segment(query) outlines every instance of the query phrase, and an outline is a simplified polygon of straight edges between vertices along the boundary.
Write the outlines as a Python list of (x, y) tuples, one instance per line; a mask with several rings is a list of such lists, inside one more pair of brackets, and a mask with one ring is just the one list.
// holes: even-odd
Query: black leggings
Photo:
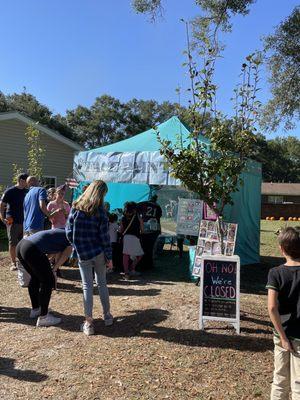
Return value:
[(17, 245), (16, 252), (17, 256), (25, 269), (31, 275), (31, 279), (28, 288), (33, 310), (34, 309), (41, 307), (41, 315), (44, 316), (48, 313), (48, 308), (51, 296), (52, 289), (55, 285), (55, 279), (48, 258), (29, 240), (24, 239)]

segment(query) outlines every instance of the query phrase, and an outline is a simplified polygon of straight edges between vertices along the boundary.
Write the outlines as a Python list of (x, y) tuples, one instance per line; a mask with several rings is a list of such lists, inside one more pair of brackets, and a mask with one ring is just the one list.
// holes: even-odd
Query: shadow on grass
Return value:
[(185, 251), (183, 252), (183, 256), (184, 257), (180, 258), (177, 250), (163, 250), (163, 251), (154, 262), (155, 266), (154, 270), (146, 271), (144, 275), (152, 281), (156, 279), (160, 281), (179, 282), (190, 282), (189, 271), (189, 252)]
[(8, 250), (8, 241), (3, 239), (0, 239), (0, 252), (7, 252)]
[[(167, 310), (159, 309), (148, 309), (146, 310), (137, 310), (131, 311), (129, 315), (120, 316), (116, 318), (113, 326), (109, 327), (105, 327), (103, 321), (95, 321), (95, 326), (96, 336), (100, 335), (112, 338), (123, 338), (138, 337), (156, 339), (185, 346), (196, 347), (231, 349), (239, 351), (262, 352), (272, 350), (273, 346), (271, 339), (261, 338), (231, 334), (216, 333), (190, 329), (179, 329), (159, 326), (157, 325), (166, 320), (170, 314)], [(29, 309), (16, 309), (9, 307), (5, 307), (5, 313), (8, 317), (0, 318), (1, 321), (6, 323), (31, 324), (28, 317)], [(79, 332), (79, 326), (83, 320), (83, 316), (73, 315), (60, 315), (63, 319), (62, 323), (55, 328), (70, 331)]]
[(0, 376), (3, 375), (22, 381), (33, 382), (41, 382), (47, 379), (48, 375), (42, 374), (33, 370), (25, 370), (15, 369), (14, 364), (15, 364), (15, 360), (10, 358), (0, 357)]
[[(139, 296), (137, 297), (144, 296), (158, 296), (162, 290), (154, 288), (144, 289), (130, 288), (129, 286), (125, 287), (115, 287), (109, 286), (109, 292), (110, 296)], [(68, 283), (64, 281), (65, 282), (59, 282), (58, 285), (58, 291), (64, 292), (81, 293), (82, 293), (82, 288), (75, 285), (71, 283)], [(94, 295), (97, 295), (98, 293), (97, 287), (94, 286)]]

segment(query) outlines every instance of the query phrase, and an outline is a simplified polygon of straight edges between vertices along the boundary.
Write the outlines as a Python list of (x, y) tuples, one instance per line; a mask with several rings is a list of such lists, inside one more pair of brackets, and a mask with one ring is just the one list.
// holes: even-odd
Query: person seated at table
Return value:
[[(64, 230), (60, 229), (50, 229), (52, 230), (41, 231), (25, 238), (20, 241), (16, 250), (18, 259), (27, 272), (30, 274), (31, 278), (28, 289), (32, 307), (30, 314), (30, 318), (38, 318), (36, 324), (38, 327), (55, 325), (61, 323), (61, 318), (57, 318), (48, 312), (49, 303), (51, 298), (52, 290), (56, 286), (55, 277), (55, 272), (67, 259), (71, 255), (72, 248), (67, 238)], [(52, 254), (56, 254), (56, 261), (52, 269), (48, 258), (47, 257)]]

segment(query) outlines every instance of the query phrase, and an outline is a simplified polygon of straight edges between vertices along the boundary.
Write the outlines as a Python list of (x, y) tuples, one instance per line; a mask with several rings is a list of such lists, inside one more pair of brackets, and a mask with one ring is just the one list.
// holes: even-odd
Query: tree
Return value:
[(294, 120), (299, 120), (300, 114), (300, 19), (300, 5), (293, 10), (291, 15), (277, 27), (274, 33), (265, 38), (265, 49), (267, 56), (267, 61), (272, 97), (265, 107), (262, 122), (262, 126), (266, 129), (273, 130), (277, 128), (279, 124), (283, 122), (286, 129), (294, 128)]
[(40, 179), (42, 178), (43, 172), (42, 174), (43, 168), (43, 162), (45, 154), (45, 150), (40, 140), (40, 132), (34, 125), (30, 125), (26, 128), (25, 135), (27, 140), (28, 146), (28, 153), (27, 157), (28, 161), (28, 173), (33, 176), (35, 176)]
[(125, 139), (151, 128), (177, 114), (184, 122), (189, 123), (187, 109), (179, 106), (179, 104), (167, 102), (159, 103), (154, 100), (143, 100), (133, 99), (125, 103), (109, 95), (103, 95), (97, 98), (90, 108), (79, 106), (73, 110), (67, 110), (66, 116), (62, 122), (68, 126), (75, 132), (78, 141), (83, 144), (88, 148), (103, 146), (120, 140)]
[[(194, 20), (201, 24), (204, 21), (212, 22), (218, 25), (224, 30), (231, 30), (230, 17), (237, 14), (245, 15), (248, 14), (250, 5), (256, 1), (254, 0), (195, 0), (195, 2), (205, 14), (201, 19), (197, 18)], [(159, 16), (163, 14), (163, 0), (132, 0), (132, 6), (137, 13), (146, 14), (150, 16), (153, 21)]]
[[(206, 1), (198, 0), (197, 4), (204, 7), (208, 14), (193, 21), (196, 42), (194, 46), (190, 45), (189, 26), (186, 22), (187, 34), (187, 60), (186, 64), (190, 77), (190, 87), (191, 97), (189, 109), (192, 131), (185, 143), (180, 140), (175, 144), (168, 140), (161, 139), (158, 131), (158, 138), (162, 145), (161, 152), (165, 157), (175, 177), (180, 180), (187, 189), (199, 195), (218, 215), (218, 223), (222, 252), (224, 252), (223, 233), (221, 218), (225, 205), (232, 204), (231, 194), (238, 191), (238, 186), (243, 184), (241, 174), (247, 167), (248, 158), (255, 153), (256, 146), (254, 121), (258, 113), (259, 103), (256, 98), (260, 57), (253, 55), (248, 56), (242, 67), (242, 81), (235, 91), (235, 117), (229, 122), (216, 107), (217, 88), (213, 81), (216, 62), (220, 55), (221, 48), (218, 38), (218, 31), (230, 29), (229, 17), (231, 13), (239, 12), (243, 14), (247, 13), (247, 5), (253, 1), (210, 0)], [(208, 122), (208, 115), (212, 117)], [(201, 135), (206, 139), (202, 140)]]
[(262, 163), (263, 167), (263, 180), (269, 182), (300, 182), (300, 140), (295, 137), (276, 137), (275, 139), (267, 140), (261, 135), (258, 139), (258, 152), (256, 159)]

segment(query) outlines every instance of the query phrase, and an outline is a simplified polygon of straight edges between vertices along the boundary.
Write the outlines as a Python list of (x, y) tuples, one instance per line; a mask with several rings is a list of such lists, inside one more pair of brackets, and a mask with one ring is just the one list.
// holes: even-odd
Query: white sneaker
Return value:
[(94, 333), (94, 328), (93, 324), (90, 324), (86, 322), (84, 322), (81, 326), (80, 328), (83, 333), (88, 336), (93, 335), (94, 335), (95, 331)]
[(44, 317), (39, 316), (39, 317), (36, 324), (37, 327), (44, 327), (56, 325), (60, 323), (61, 322), (61, 318), (56, 317), (49, 313)]
[(41, 308), (39, 307), (40, 308), (32, 309), (31, 309), (30, 313), (29, 318), (34, 319), (40, 316), (41, 312)]
[(108, 314), (104, 317), (104, 322), (105, 326), (109, 326), (113, 325), (113, 317), (110, 313)]
[(17, 271), (18, 269), (16, 265), (17, 264), (12, 263), (10, 269), (10, 271)]

